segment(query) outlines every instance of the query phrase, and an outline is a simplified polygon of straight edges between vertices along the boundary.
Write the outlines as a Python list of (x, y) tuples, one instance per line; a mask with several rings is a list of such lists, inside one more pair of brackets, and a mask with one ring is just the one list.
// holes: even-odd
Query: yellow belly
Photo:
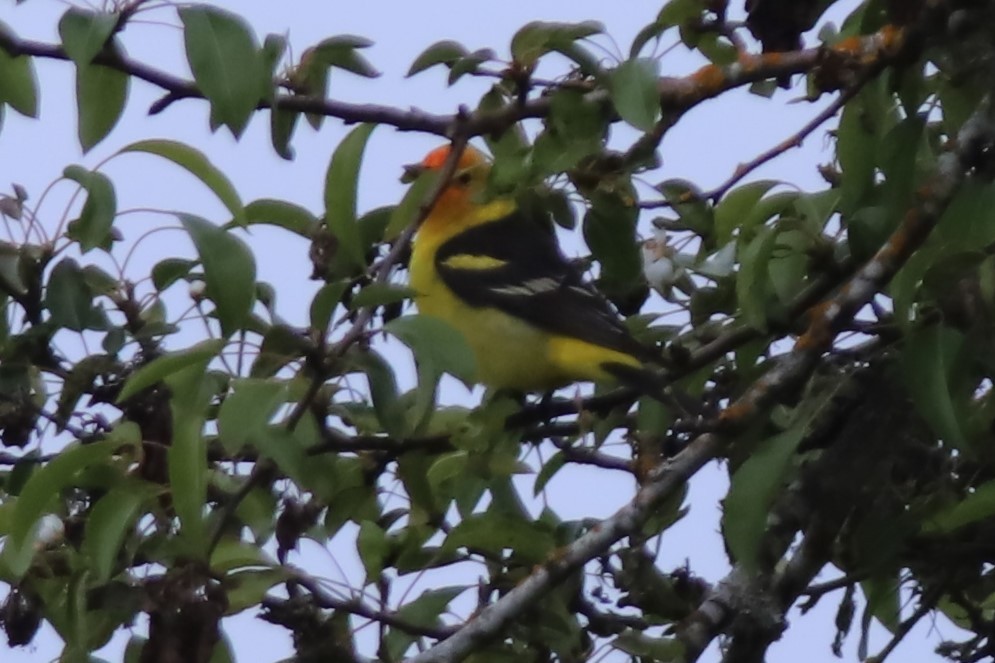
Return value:
[[(570, 382), (549, 359), (546, 336), (534, 327), (493, 309), (458, 306), (454, 297), (433, 291), (433, 295), (418, 295), (416, 302), (421, 313), (442, 319), (462, 333), (475, 354), (478, 381), (490, 387), (524, 390), (546, 389)], [(413, 273), (412, 284), (416, 292), (421, 291)]]
[(411, 285), (418, 295), (416, 302), (421, 313), (442, 319), (463, 334), (476, 357), (478, 381), (490, 387), (528, 391), (547, 390), (577, 381), (605, 381), (614, 378), (600, 366), (607, 360), (636, 366), (640, 363), (632, 356), (608, 350), (574, 338), (551, 335), (525, 322), (492, 308), (473, 308), (461, 303), (430, 274), (413, 268), (411, 275)]

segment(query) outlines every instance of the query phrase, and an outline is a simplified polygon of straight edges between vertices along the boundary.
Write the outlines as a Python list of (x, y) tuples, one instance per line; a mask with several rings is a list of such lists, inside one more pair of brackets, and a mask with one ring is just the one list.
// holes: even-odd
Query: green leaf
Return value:
[(865, 610), (867, 615), (872, 615), (887, 629), (894, 634), (899, 627), (901, 618), (901, 598), (899, 589), (900, 584), (897, 578), (885, 576), (876, 576), (860, 583), (866, 602)]
[(437, 372), (448, 372), (468, 386), (472, 385), (475, 379), (476, 365), (474, 354), (461, 333), (443, 321), (433, 317), (421, 315), (411, 315), (392, 320), (384, 326), (384, 330), (398, 338), (410, 348), (426, 371)]
[(592, 197), (592, 205), (584, 216), (582, 229), (585, 241), (601, 267), (600, 284), (601, 290), (608, 296), (628, 291), (642, 280), (642, 265), (641, 250), (636, 238), (636, 225), (638, 218), (638, 210), (636, 206), (627, 202), (625, 196), (598, 194)]
[(658, 40), (666, 30), (674, 26), (658, 21), (654, 21), (641, 29), (633, 40), (629, 52), (629, 59), (635, 59), (639, 56), (646, 44), (653, 40)]
[[(764, 180), (746, 184), (732, 190), (723, 197), (716, 206), (714, 215), (716, 244), (720, 246), (725, 245), (732, 237), (736, 229), (746, 230), (757, 224), (760, 215), (756, 214), (758, 204), (768, 191), (780, 182), (770, 180)], [(759, 219), (759, 223), (765, 222), (770, 216)]]
[(964, 452), (969, 446), (961, 425), (961, 421), (951, 393), (951, 385), (960, 354), (964, 348), (966, 338), (959, 332), (947, 327), (934, 325), (916, 331), (907, 339), (900, 364), (906, 375), (905, 385), (918, 411), (938, 436)]
[(275, 561), (268, 553), (252, 543), (232, 537), (222, 537), (214, 548), (208, 561), (212, 572), (219, 574), (226, 574), (237, 570), (249, 568), (269, 567), (275, 565)]
[(197, 344), (187, 349), (168, 353), (152, 361), (138, 369), (130, 376), (119, 394), (116, 402), (121, 403), (144, 389), (156, 384), (173, 374), (191, 366), (204, 364), (217, 356), (227, 343), (222, 339), (212, 339)]
[(864, 90), (856, 99), (845, 106), (842, 113), (837, 134), (837, 156), (842, 172), (840, 207), (845, 214), (854, 211), (861, 206), (861, 202), (867, 191), (872, 187), (879, 141), (875, 130), (876, 122), (872, 116), (869, 90)]
[(203, 431), (207, 408), (211, 398), (210, 381), (206, 376), (207, 365), (214, 356), (204, 356), (198, 362), (189, 364), (165, 377), (164, 381), (171, 391), (170, 406), (172, 417), (172, 437), (168, 452), (168, 473), (173, 506), (180, 521), (181, 544), (185, 545), (185, 553), (201, 557), (206, 555), (207, 540), (204, 521), (204, 511), (207, 493), (207, 443)]
[(544, 489), (548, 483), (561, 468), (565, 466), (567, 461), (566, 456), (563, 451), (558, 451), (543, 464), (535, 479), (533, 490), (533, 495), (538, 496)]
[(285, 160), (292, 160), (295, 155), (294, 149), (289, 145), (301, 114), (296, 111), (292, 111), (270, 107), (270, 124), (271, 144), (278, 155)]
[[(278, 65), (287, 51), (287, 37), (284, 35), (274, 34), (270, 33), (265, 37), (262, 49), (262, 57), (267, 74), (271, 79), (275, 74)], [(268, 98), (272, 100), (276, 89), (275, 85), (270, 85)]]
[(426, 473), (426, 479), (433, 495), (438, 495), (444, 492), (449, 492), (449, 484), (455, 479), (466, 474), (469, 459), (467, 451), (455, 451), (441, 455), (431, 464)]
[(775, 246), (772, 259), (768, 262), (768, 274), (772, 291), (777, 297), (778, 301), (786, 306), (792, 302), (806, 284), (806, 278), (812, 246), (812, 237), (803, 231), (799, 230), (787, 230), (779, 233)]
[(527, 562), (538, 563), (546, 559), (556, 545), (554, 536), (539, 524), (525, 520), (519, 517), (492, 512), (471, 515), (463, 520), (450, 531), (443, 546), (444, 551), (453, 551), (461, 547), (475, 548), (500, 555), (506, 550), (512, 550), (517, 558)]
[[(748, 236), (756, 227), (764, 224), (768, 221), (790, 211), (798, 198), (799, 194), (794, 191), (784, 191), (763, 197), (753, 205), (740, 223), (740, 234)], [(765, 185), (771, 184), (775, 186), (782, 183), (778, 182), (762, 181), (754, 184)]]
[[(17, 112), (28, 117), (37, 117), (38, 107), (37, 81), (32, 60), (29, 56), (23, 55), (16, 57), (11, 56), (6, 50), (0, 47), (0, 101), (8, 104)], [(0, 23), (0, 30), (5, 27)]]
[(357, 221), (362, 246), (366, 249), (372, 248), (376, 244), (380, 243), (383, 237), (395, 209), (395, 205), (387, 205), (372, 209), (361, 215)]
[(792, 428), (763, 442), (738, 469), (733, 476), (729, 492), (723, 503), (722, 529), (727, 545), (735, 560), (749, 573), (755, 573), (758, 569), (758, 557), (762, 538), (766, 530), (766, 522), (770, 507), (780, 490), (795, 452), (806, 430), (804, 426), (793, 426)]
[(890, 214), (888, 209), (882, 206), (874, 205), (867, 205), (858, 209), (847, 217), (846, 228), (848, 247), (854, 259), (861, 262), (868, 260), (875, 254), (894, 229), (898, 218)]
[(694, 40), (694, 46), (712, 63), (720, 66), (724, 66), (732, 64), (736, 62), (739, 52), (733, 44), (725, 37), (713, 32), (706, 32), (697, 34)]
[(326, 332), (335, 309), (341, 301), (343, 296), (350, 285), (348, 281), (343, 280), (329, 283), (323, 286), (315, 295), (309, 309), (311, 328), (317, 331)]
[(715, 226), (714, 209), (703, 196), (701, 189), (691, 182), (681, 179), (671, 179), (660, 183), (656, 187), (670, 204), (672, 209), (677, 213), (682, 225), (700, 235), (707, 236), (712, 233)]
[(128, 94), (131, 76), (123, 72), (97, 64), (88, 64), (77, 67), (76, 90), (79, 117), (78, 137), (84, 153), (104, 139), (117, 124), (123, 112)]
[(56, 411), (57, 430), (61, 433), (83, 395), (91, 390), (99, 377), (118, 370), (118, 364), (113, 358), (98, 353), (94, 353), (80, 359), (74, 363), (63, 380), (62, 388), (59, 394)]
[(460, 59), (452, 65), (447, 79), (447, 83), (450, 87), (466, 74), (476, 72), (482, 63), (492, 61), (496, 59), (496, 54), (490, 49), (479, 49)]
[(917, 116), (907, 118), (895, 125), (881, 141), (880, 168), (885, 177), (882, 196), (888, 209), (892, 228), (896, 225), (911, 202), (917, 173), (928, 168), (918, 157), (922, 146), (925, 127), (925, 120)]
[(89, 513), (86, 521), (82, 551), (89, 559), (94, 581), (99, 584), (105, 583), (112, 577), (121, 547), (129, 530), (134, 524), (141, 512), (144, 504), (152, 495), (151, 487), (135, 482), (131, 482), (121, 487), (113, 489), (98, 500)]
[(222, 630), (220, 639), (214, 644), (214, 648), (209, 663), (235, 663), (236, 659), (234, 654), (232, 645), (227, 635)]
[(221, 324), (222, 334), (226, 337), (243, 328), (249, 318), (256, 296), (256, 269), (252, 252), (243, 240), (201, 218), (186, 214), (178, 214), (181, 222), (193, 241), (204, 269), (207, 297), (215, 303), (217, 314)]
[(95, 248), (110, 249), (112, 241), (111, 230), (116, 214), (116, 197), (113, 185), (107, 176), (97, 171), (89, 171), (80, 166), (73, 165), (64, 169), (63, 176), (80, 184), (87, 192), (87, 198), (79, 218), (69, 224), (67, 236), (79, 243), (81, 251), (85, 253)]
[(218, 425), (221, 442), (227, 452), (234, 454), (246, 446), (254, 444), (254, 440), (258, 433), (266, 428), (280, 405), (286, 402), (288, 390), (285, 382), (271, 379), (263, 379), (247, 378), (233, 381), (231, 394), (226, 397), (218, 414)]
[(639, 58), (623, 62), (615, 69), (610, 72), (609, 86), (612, 102), (622, 119), (636, 128), (647, 132), (652, 130), (661, 114), (658, 73), (659, 62), (655, 59)]
[(120, 18), (119, 14), (88, 11), (77, 7), (70, 7), (59, 20), (58, 29), (64, 50), (78, 67), (85, 67), (93, 61), (110, 39)]
[(415, 60), (407, 72), (406, 77), (411, 77), (427, 69), (440, 64), (450, 66), (460, 59), (468, 55), (469, 51), (460, 43), (449, 40), (443, 40), (433, 44), (423, 51)]
[(101, 311), (93, 306), (93, 295), (86, 283), (81, 269), (76, 261), (70, 258), (64, 258), (53, 269), (46, 285), (44, 303), (50, 315), (50, 323), (59, 328), (64, 328), (79, 332), (88, 329), (101, 328), (106, 320)]
[(435, 171), (428, 171), (419, 175), (411, 184), (399, 204), (394, 208), (383, 236), (384, 241), (394, 241), (417, 217), (421, 206), (426, 203), (430, 191), (432, 191), (439, 173)]
[(398, 388), (394, 371), (389, 363), (378, 353), (372, 350), (363, 353), (352, 358), (352, 362), (366, 375), (371, 397), (378, 422), (388, 434), (400, 438), (406, 436), (409, 432), (405, 415), (405, 408), (399, 397)]
[(976, 250), (995, 241), (995, 225), (991, 221), (991, 213), (995, 206), (995, 185), (979, 182), (972, 179), (964, 183), (946, 209), (937, 225), (936, 238), (948, 246), (950, 250), (964, 249), (969, 250)]
[(355, 129), (340, 143), (332, 157), (326, 174), (324, 192), (325, 220), (329, 229), (338, 240), (342, 255), (358, 268), (365, 265), (364, 249), (357, 223), (356, 204), (357, 189), (361, 162), (368, 139), (376, 125), (364, 124)]
[(578, 90), (563, 90), (552, 94), (546, 131), (536, 138), (532, 157), (533, 167), (542, 173), (555, 174), (575, 167), (585, 157), (600, 152), (609, 118), (602, 104), (595, 104)]
[(290, 573), (286, 570), (278, 568), (266, 568), (241, 571), (227, 575), (223, 581), (227, 603), (225, 615), (231, 616), (251, 608), (257, 607), (271, 588), (290, 579)]
[(22, 576), (30, 565), (33, 552), (33, 531), (40, 518), (47, 513), (62, 490), (71, 485), (80, 472), (90, 466), (103, 461), (122, 445), (119, 440), (110, 439), (101, 442), (84, 445), (69, 446), (50, 462), (33, 473), (21, 491), (16, 501), (8, 535), (2, 554), (11, 573), (18, 577)]
[(134, 635), (130, 637), (123, 655), (123, 663), (141, 663), (142, 657), (142, 652), (149, 639), (139, 636)]
[(151, 276), (153, 284), (158, 292), (162, 292), (174, 283), (179, 280), (187, 277), (193, 267), (197, 265), (197, 261), (177, 258), (167, 258), (155, 264), (151, 271)]
[(378, 578), (384, 567), (385, 560), (390, 551), (390, 545), (385, 532), (377, 524), (367, 520), (361, 523), (357, 540), (357, 548), (360, 559), (366, 572), (366, 582), (371, 582)]
[(697, 21), (705, 9), (705, 4), (700, 0), (669, 0), (660, 11), (657, 16), (656, 22), (661, 25), (668, 26), (683, 26), (688, 23)]
[(604, 32), (604, 25), (596, 21), (586, 21), (579, 23), (565, 23), (533, 21), (518, 30), (512, 39), (510, 48), (513, 59), (519, 65), (530, 67), (541, 57), (549, 52), (566, 50), (573, 42)]
[(987, 481), (976, 488), (959, 502), (944, 508), (923, 519), (922, 529), (923, 533), (946, 533), (988, 518), (995, 514), (995, 481)]
[(611, 642), (611, 646), (632, 656), (638, 660), (655, 661), (678, 661), (683, 659), (685, 655), (685, 647), (678, 638), (666, 638), (652, 637), (631, 629), (626, 629)]
[[(426, 590), (416, 599), (402, 606), (396, 613), (397, 618), (405, 623), (427, 628), (439, 626), (443, 623), (440, 617), (452, 600), (465, 591), (470, 586), (453, 586), (430, 590)], [(395, 629), (391, 629), (386, 638), (386, 644), (391, 655), (389, 660), (401, 660), (404, 653), (414, 641), (415, 637), (406, 632)]]
[(0, 241), (0, 289), (19, 295), (23, 295), (27, 290), (21, 278), (21, 249), (16, 245), (8, 242)]
[[(249, 203), (245, 208), (245, 225), (252, 225), (262, 224), (276, 226), (288, 230), (305, 238), (310, 238), (318, 225), (318, 219), (310, 212), (301, 206), (285, 201), (273, 199), (259, 199)], [(231, 224), (237, 224), (236, 220)]]
[(267, 66), (253, 34), (244, 19), (236, 14), (206, 5), (178, 8), (178, 13), (184, 26), (184, 41), (188, 62), (198, 87), (211, 103), (211, 126), (224, 125), (229, 127), (236, 138), (240, 136), (259, 102), (269, 95), (271, 85)]
[(306, 340), (298, 331), (283, 324), (273, 324), (265, 333), (257, 356), (250, 370), (250, 377), (257, 378), (264, 378), (271, 377), (289, 363), (302, 357), (308, 351), (309, 346)]
[(767, 305), (770, 291), (769, 264), (777, 235), (777, 228), (770, 226), (763, 226), (757, 236), (740, 249), (740, 267), (736, 279), (736, 293), (743, 319), (757, 330), (765, 331), (767, 327)]
[(83, 268), (84, 279), (91, 290), (96, 295), (105, 295), (116, 292), (119, 285), (119, 280), (96, 265), (88, 265)]
[(118, 153), (138, 152), (156, 155), (171, 161), (189, 172), (211, 189), (235, 218), (239, 225), (246, 224), (246, 214), (239, 196), (229, 179), (209, 161), (203, 153), (192, 147), (175, 141), (154, 139), (135, 142), (121, 149)]
[(340, 35), (324, 39), (315, 46), (311, 57), (328, 66), (342, 69), (363, 77), (370, 78), (378, 77), (380, 73), (371, 65), (365, 57), (357, 53), (357, 49), (366, 48), (372, 45), (371, 41), (365, 38), (352, 35)]

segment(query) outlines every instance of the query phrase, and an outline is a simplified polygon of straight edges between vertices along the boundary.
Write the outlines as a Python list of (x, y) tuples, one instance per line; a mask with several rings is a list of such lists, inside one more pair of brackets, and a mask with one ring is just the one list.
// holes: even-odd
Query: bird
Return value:
[[(409, 281), (419, 313), (439, 318), (462, 333), (476, 358), (478, 381), (488, 387), (518, 392), (549, 391), (578, 381), (611, 382), (658, 390), (665, 385), (647, 365), (661, 361), (658, 353), (634, 339), (613, 307), (563, 254), (548, 220), (519, 206), (512, 197), (488, 197), (487, 183), (491, 165), (485, 154), (468, 145), (459, 155), (456, 167), (415, 234), (409, 262)], [(405, 167), (407, 181), (425, 171), (442, 171), (454, 148), (447, 144), (430, 151), (421, 162)]]

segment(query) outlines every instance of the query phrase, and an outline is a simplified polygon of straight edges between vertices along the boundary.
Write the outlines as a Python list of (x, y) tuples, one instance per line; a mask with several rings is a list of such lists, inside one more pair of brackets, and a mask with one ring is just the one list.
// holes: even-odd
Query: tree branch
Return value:
[[(663, 77), (659, 81), (660, 104), (667, 111), (686, 109), (731, 89), (764, 80), (809, 72), (823, 63), (829, 51), (845, 59), (867, 58), (869, 54), (892, 48), (895, 30), (859, 38), (857, 45), (847, 44), (826, 49), (822, 47), (774, 54), (751, 55), (743, 54), (737, 63), (724, 66), (708, 65), (687, 77)], [(321, 98), (292, 95), (279, 95), (272, 101), (260, 100), (257, 109), (275, 108), (337, 118), (348, 124), (366, 122), (388, 125), (402, 131), (417, 131), (452, 138), (461, 115), (432, 114), (415, 109), (407, 110), (372, 104), (357, 104)], [(195, 83), (120, 54), (105, 50), (94, 59), (95, 63), (120, 71), (164, 90), (167, 94), (150, 108), (150, 114), (158, 113), (179, 99), (205, 99)], [(547, 96), (521, 103), (515, 102), (494, 111), (482, 111), (470, 114), (461, 129), (465, 137), (500, 133), (521, 120), (547, 116), (551, 103)], [(69, 57), (60, 45), (21, 39), (8, 31), (0, 31), (0, 47), (13, 56), (25, 55), (69, 62)], [(607, 92), (593, 92), (589, 96), (593, 102), (608, 103)]]
[[(820, 126), (834, 116), (863, 88), (864, 84), (875, 76), (882, 63), (877, 62), (870, 66), (855, 84), (844, 89), (837, 98), (796, 132), (781, 142), (747, 162), (738, 165), (732, 175), (719, 185), (711, 190), (695, 196), (698, 200), (717, 201), (745, 177), (767, 163), (791, 149), (801, 146), (806, 138)], [(644, 209), (672, 207), (676, 202), (668, 200), (642, 202), (639, 206)]]

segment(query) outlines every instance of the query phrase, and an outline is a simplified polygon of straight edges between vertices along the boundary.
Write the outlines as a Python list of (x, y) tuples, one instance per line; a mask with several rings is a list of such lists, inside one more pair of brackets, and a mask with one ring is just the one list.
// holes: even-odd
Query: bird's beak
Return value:
[(403, 173), (400, 179), (401, 182), (406, 184), (414, 181), (427, 170), (424, 165), (420, 163), (416, 163), (414, 164), (410, 164), (403, 166)]

